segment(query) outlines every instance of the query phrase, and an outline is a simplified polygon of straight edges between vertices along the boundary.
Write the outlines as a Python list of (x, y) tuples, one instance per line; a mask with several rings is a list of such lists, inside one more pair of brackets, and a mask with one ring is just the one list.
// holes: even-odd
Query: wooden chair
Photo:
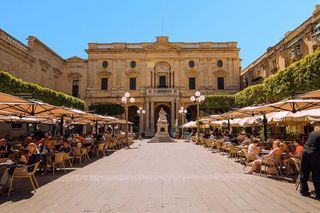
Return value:
[(252, 154), (249, 154), (247, 149), (242, 149), (241, 151), (243, 152), (244, 156), (244, 165), (243, 169), (247, 167), (247, 163), (248, 164), (253, 161), (257, 159), (256, 155)]
[(72, 150), (73, 164), (75, 159), (79, 159), (79, 163), (81, 166), (81, 161), (83, 156), (84, 156), (82, 153), (82, 149), (79, 147), (72, 147)]
[(296, 183), (296, 190), (297, 190), (300, 184), (300, 175), (301, 163), (301, 159), (295, 158), (291, 158), (291, 159), (294, 163), (298, 173), (298, 177), (297, 177), (296, 181), (295, 185)]
[(91, 146), (87, 146), (89, 147), (83, 147), (81, 148), (82, 156), (84, 156), (85, 159), (90, 160), (89, 153), (88, 149), (89, 151)]
[(239, 149), (232, 145), (230, 145), (229, 148), (229, 154), (228, 159), (234, 158), (236, 161), (238, 158), (238, 153)]
[[(27, 166), (20, 168), (16, 168), (14, 171), (12, 176), (10, 180), (10, 185), (9, 189), (8, 196), (10, 196), (13, 183), (14, 180), (17, 179), (29, 178), (33, 188), (36, 193), (36, 188), (39, 188), (39, 185), (34, 175), (37, 170), (40, 163), (41, 162), (38, 162), (29, 166)], [(32, 171), (31, 172), (27, 171), (29, 170), (32, 169)]]
[(56, 153), (50, 157), (52, 157), (53, 158), (54, 156), (54, 161), (53, 159), (51, 163), (52, 167), (53, 175), (55, 175), (55, 169), (56, 165), (60, 165), (60, 169), (61, 168), (63, 167), (64, 169), (64, 173), (66, 172), (65, 167), (65, 154), (67, 153), (61, 152), (57, 153)]
[(70, 153), (64, 153), (64, 161), (68, 161), (68, 162), (70, 166), (71, 168), (72, 166), (72, 164), (70, 158), (72, 159), (72, 156), (70, 156)]
[(283, 175), (281, 170), (282, 166), (282, 162), (281, 155), (276, 155), (271, 159), (264, 159), (261, 161), (260, 170), (260, 174), (261, 176), (263, 165), (265, 168), (265, 170), (268, 174), (268, 168), (274, 168), (277, 176), (279, 176), (279, 172), (280, 173), (282, 177)]
[(100, 157), (100, 153), (102, 153), (104, 157), (106, 154), (106, 147), (107, 143), (100, 143), (102, 144), (98, 144), (97, 155), (99, 157)]

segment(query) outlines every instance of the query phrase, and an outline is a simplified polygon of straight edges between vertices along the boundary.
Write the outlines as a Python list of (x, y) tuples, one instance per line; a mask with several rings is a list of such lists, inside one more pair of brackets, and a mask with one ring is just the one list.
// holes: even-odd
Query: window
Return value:
[(129, 86), (130, 90), (136, 90), (136, 78), (132, 77), (131, 79), (130, 77), (130, 83), (129, 81), (130, 85)]
[(101, 90), (108, 90), (108, 78), (101, 78)]
[(104, 68), (107, 68), (108, 66), (108, 62), (106, 61), (105, 60), (102, 64), (103, 69)]
[(18, 128), (22, 128), (22, 123), (13, 123), (12, 122), (11, 127), (17, 129)]
[(192, 68), (195, 66), (195, 62), (192, 60), (190, 61), (189, 62), (189, 67)]
[(79, 97), (79, 80), (73, 80), (72, 85), (72, 96), (77, 97)]
[(159, 76), (159, 86), (157, 87), (162, 88), (167, 88), (166, 81), (166, 76)]
[(224, 66), (223, 65), (223, 64), (222, 60), (218, 60), (217, 62), (217, 66), (220, 67)]
[(131, 61), (130, 66), (132, 67), (130, 68), (135, 68), (136, 66), (136, 62), (135, 61)]
[(224, 89), (224, 77), (218, 77), (217, 79), (218, 85), (218, 89)]
[(195, 90), (196, 88), (196, 78), (194, 77), (189, 77), (189, 89), (191, 90)]
[(217, 80), (218, 85), (217, 85), (219, 90), (223, 90), (224, 88), (224, 77), (218, 77)]

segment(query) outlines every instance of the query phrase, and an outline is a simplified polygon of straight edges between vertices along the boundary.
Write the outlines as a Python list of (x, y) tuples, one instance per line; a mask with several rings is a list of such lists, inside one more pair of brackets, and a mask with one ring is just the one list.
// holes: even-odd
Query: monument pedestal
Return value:
[(175, 142), (169, 135), (168, 131), (168, 127), (169, 125), (165, 116), (165, 113), (162, 108), (159, 113), (160, 115), (157, 124), (157, 131), (155, 135), (148, 143), (152, 143), (167, 142)]

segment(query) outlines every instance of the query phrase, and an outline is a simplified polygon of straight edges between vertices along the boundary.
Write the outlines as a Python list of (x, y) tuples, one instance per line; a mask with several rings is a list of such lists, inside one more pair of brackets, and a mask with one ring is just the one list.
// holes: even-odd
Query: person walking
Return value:
[(300, 188), (300, 194), (303, 196), (308, 196), (312, 193), (309, 192), (308, 181), (310, 175), (310, 171), (312, 173), (312, 177), (313, 183), (315, 189), (316, 199), (320, 199), (320, 144), (320, 126), (315, 126), (315, 130), (311, 133), (304, 146), (304, 149), (302, 153), (301, 163), (300, 180), (301, 181)]

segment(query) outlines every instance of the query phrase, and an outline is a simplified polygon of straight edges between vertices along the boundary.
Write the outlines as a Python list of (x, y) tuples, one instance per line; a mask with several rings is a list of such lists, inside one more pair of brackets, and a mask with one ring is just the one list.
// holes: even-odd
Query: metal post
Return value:
[(129, 148), (128, 132), (128, 106), (126, 103), (125, 106), (126, 116), (125, 114), (126, 118), (126, 144)]
[(60, 124), (60, 136), (63, 136), (63, 131), (64, 133), (63, 129), (64, 129), (63, 125), (64, 121), (64, 117), (62, 114)]
[(197, 101), (197, 135), (198, 139), (197, 140), (200, 145), (200, 124), (199, 119), (200, 115), (199, 106), (199, 101)]
[(185, 115), (183, 111), (182, 113), (182, 131), (181, 129), (182, 132), (181, 139), (184, 139), (184, 126), (183, 128), (184, 122), (184, 117)]
[(268, 128), (266, 115), (264, 113), (263, 116), (263, 121), (264, 135), (264, 140), (266, 143), (268, 139), (268, 135), (267, 128)]
[(96, 131), (96, 135), (98, 135), (98, 121), (96, 119), (95, 125)]

